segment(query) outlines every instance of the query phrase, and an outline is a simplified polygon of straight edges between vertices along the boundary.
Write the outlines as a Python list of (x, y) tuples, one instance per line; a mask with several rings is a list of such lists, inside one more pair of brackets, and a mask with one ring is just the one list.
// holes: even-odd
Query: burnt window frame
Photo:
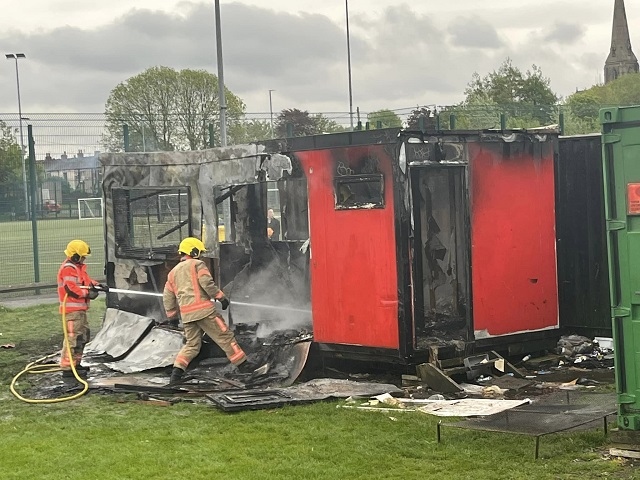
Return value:
[[(385, 209), (385, 181), (384, 174), (380, 173), (373, 173), (371, 174), (351, 174), (338, 176), (334, 178), (334, 208), (337, 211), (352, 210), (360, 210), (381, 209)], [(362, 202), (354, 205), (345, 205), (339, 202), (338, 198), (339, 187), (346, 184), (349, 185), (368, 182), (371, 182), (376, 181), (380, 184), (380, 192), (379, 201)]]
[[(156, 236), (154, 240), (161, 240), (165, 236), (174, 231), (187, 227), (187, 236), (193, 236), (191, 197), (191, 187), (184, 185), (167, 187), (152, 186), (120, 187), (111, 187), (111, 210), (113, 221), (115, 252), (116, 258), (142, 260), (163, 260), (177, 256), (177, 251), (180, 242), (185, 237), (181, 235), (180, 241), (159, 246), (143, 247), (132, 245), (133, 231), (131, 201), (131, 197), (134, 192), (147, 192), (147, 194), (134, 198), (133, 202), (143, 198), (157, 197), (162, 194), (187, 193), (187, 202), (188, 206), (184, 220), (180, 220), (160, 235), (160, 239)], [(126, 207), (124, 215), (126, 219), (125, 225), (118, 221), (122, 215), (118, 215), (116, 211), (122, 201), (126, 201)], [(156, 212), (149, 212), (149, 217), (158, 222), (159, 216), (159, 198), (153, 202), (156, 206)], [(149, 194), (148, 191), (154, 191), (154, 194)], [(123, 195), (125, 200), (119, 199)]]

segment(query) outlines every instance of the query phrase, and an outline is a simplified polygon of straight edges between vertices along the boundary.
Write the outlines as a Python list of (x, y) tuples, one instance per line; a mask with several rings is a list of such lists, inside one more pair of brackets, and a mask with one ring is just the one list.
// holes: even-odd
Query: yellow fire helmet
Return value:
[(81, 257), (85, 257), (91, 254), (91, 250), (88, 244), (81, 240), (76, 239), (69, 242), (64, 252), (67, 257), (73, 259), (76, 255), (78, 260)]
[(202, 252), (205, 252), (206, 250), (205, 246), (202, 241), (196, 238), (192, 237), (187, 237), (181, 241), (179, 247), (178, 252), (183, 254), (188, 255), (194, 258), (198, 258)]

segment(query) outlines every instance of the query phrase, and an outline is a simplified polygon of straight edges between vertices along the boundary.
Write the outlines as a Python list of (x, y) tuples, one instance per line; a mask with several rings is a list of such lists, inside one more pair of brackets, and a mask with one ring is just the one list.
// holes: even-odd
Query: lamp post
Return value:
[(25, 201), (25, 212), (28, 219), (29, 215), (29, 207), (27, 183), (24, 149), (23, 131), (22, 122), (23, 119), (21, 111), (21, 104), (20, 87), (19, 76), (18, 59), (26, 58), (25, 53), (10, 53), (5, 55), (7, 60), (15, 60), (17, 91), (18, 103), (19, 123), (20, 143), (20, 147), (22, 167), (23, 185)]
[(349, 13), (348, 0), (345, 0), (346, 22), (347, 47), (348, 63), (348, 72), (349, 94), (349, 108), (350, 122), (351, 130), (353, 131), (354, 124), (353, 123), (353, 110), (352, 87), (351, 60), (350, 41), (349, 18)]
[(271, 138), (273, 139), (274, 137), (273, 113), (272, 98), (272, 93), (276, 90), (270, 89), (269, 90), (269, 96), (270, 116)]

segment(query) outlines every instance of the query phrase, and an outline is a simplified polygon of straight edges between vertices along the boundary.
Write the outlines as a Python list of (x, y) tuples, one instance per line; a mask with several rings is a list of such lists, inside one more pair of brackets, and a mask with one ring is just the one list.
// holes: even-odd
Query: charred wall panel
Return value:
[(474, 329), (476, 339), (554, 328), (558, 327), (558, 308), (556, 259), (554, 161), (555, 141), (538, 141), (531, 136), (510, 142), (474, 143), (469, 145), (471, 185), (472, 255), (472, 286)]
[(562, 327), (588, 335), (611, 335), (609, 288), (602, 172), (601, 135), (586, 136), (561, 138), (559, 145), (559, 155), (556, 162), (557, 188), (557, 220), (560, 321)]
[[(398, 307), (398, 292), (392, 170), (392, 159), (384, 145), (375, 145), (303, 152), (295, 153), (303, 166), (308, 183), (311, 261), (311, 288), (314, 340), (323, 343), (392, 348), (399, 348)], [(374, 201), (357, 204), (349, 204), (350, 182), (335, 181), (342, 176), (355, 177), (359, 175), (367, 176), (367, 182), (376, 174), (381, 174), (384, 182), (384, 206)], [(375, 199), (373, 189), (370, 198)], [(363, 198), (361, 192), (355, 198)]]

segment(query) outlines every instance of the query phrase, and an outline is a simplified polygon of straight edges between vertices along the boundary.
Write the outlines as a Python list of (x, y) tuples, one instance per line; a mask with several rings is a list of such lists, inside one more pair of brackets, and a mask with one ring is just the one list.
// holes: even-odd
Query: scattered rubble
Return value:
[[(540, 356), (528, 355), (513, 363), (495, 352), (474, 355), (460, 360), (461, 365), (454, 369), (439, 369), (440, 362), (417, 365), (415, 375), (406, 374), (394, 378), (393, 383), (382, 383), (374, 374), (350, 374), (325, 367), (324, 373), (343, 378), (324, 378), (295, 384), (306, 363), (313, 336), (305, 329), (274, 331), (264, 338), (257, 336), (258, 325), (235, 325), (236, 336), (255, 363), (271, 365), (268, 374), (260, 376), (239, 373), (220, 352), (215, 353), (216, 346), (205, 337), (202, 356), (194, 361), (180, 384), (168, 386), (168, 370), (182, 343), (181, 333), (150, 318), (108, 309), (103, 328), (88, 347), (83, 364), (91, 366), (90, 383), (92, 390), (118, 392), (136, 395), (125, 400), (167, 407), (183, 401), (208, 403), (224, 411), (271, 408), (335, 398), (347, 399), (339, 407), (376, 411), (422, 412), (440, 416), (485, 416), (531, 403), (530, 399), (555, 392), (590, 389), (613, 381), (613, 361), (612, 340), (605, 338), (591, 339), (574, 335), (561, 337), (555, 353)], [(38, 379), (30, 389), (32, 396), (43, 398), (74, 390), (75, 385), (55, 374)], [(14, 344), (5, 344), (1, 348), (15, 348)], [(457, 375), (448, 375), (447, 371), (456, 371)], [(123, 334), (129, 341), (122, 342)]]

